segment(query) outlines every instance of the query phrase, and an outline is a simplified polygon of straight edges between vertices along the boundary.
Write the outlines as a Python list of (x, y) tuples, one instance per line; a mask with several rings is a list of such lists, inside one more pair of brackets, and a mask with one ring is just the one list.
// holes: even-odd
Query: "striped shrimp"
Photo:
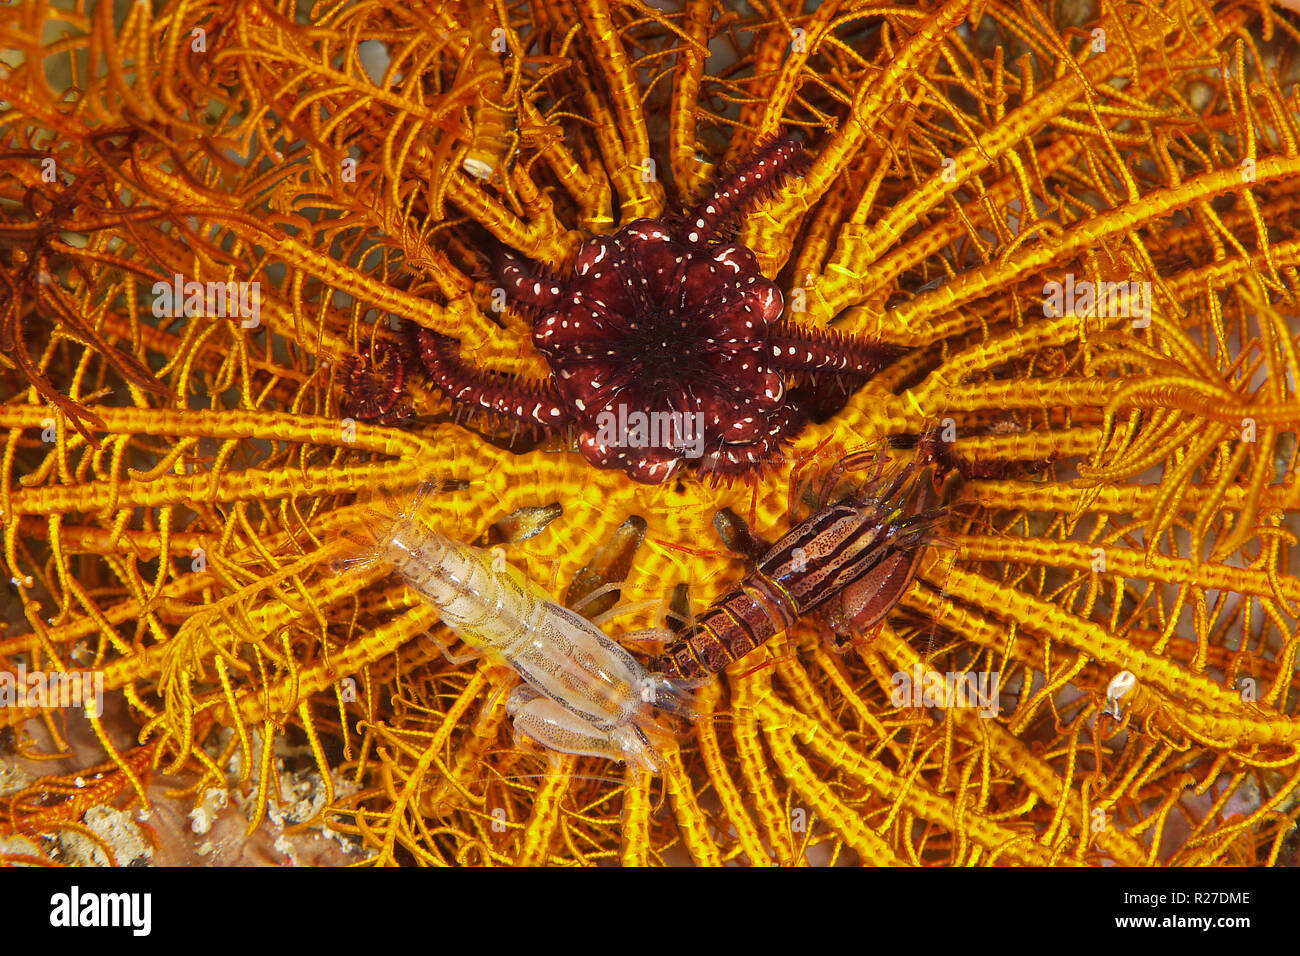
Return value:
[[(837, 631), (863, 631), (876, 624), (897, 603), (913, 579), (928, 530), (943, 509), (928, 510), (934, 487), (930, 469), (919, 460), (883, 484), (878, 476), (840, 502), (822, 508), (797, 525), (757, 559), (756, 566), (737, 587), (719, 598), (650, 664), (650, 670), (688, 681), (699, 681), (717, 673), (795, 623), (800, 616), (819, 611)], [(859, 465), (864, 456), (852, 456), (836, 465), (834, 476)]]
[(692, 705), (684, 681), (650, 673), (590, 620), (552, 601), (549, 595), (496, 553), (460, 543), (426, 527), (416, 518), (420, 497), (413, 507), (394, 516), (376, 515), (368, 558), (390, 565), (408, 586), (437, 609), (443, 622), (475, 651), (509, 664), (525, 682), (513, 689), (506, 706), (517, 732), (554, 751), (622, 760), (636, 768), (656, 772), (664, 767), (656, 743), (671, 739), (672, 733), (653, 714), (657, 708), (689, 719)]

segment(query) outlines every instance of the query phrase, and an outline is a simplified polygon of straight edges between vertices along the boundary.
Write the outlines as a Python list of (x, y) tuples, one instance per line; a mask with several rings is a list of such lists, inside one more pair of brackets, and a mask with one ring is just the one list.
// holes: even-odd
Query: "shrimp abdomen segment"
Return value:
[(642, 687), (646, 673), (629, 654), (586, 619), (563, 607), (547, 601), (540, 617), (505, 654), (508, 661), (526, 681), (539, 691), (604, 731), (628, 721), (643, 703)]
[(686, 679), (701, 679), (718, 672), (763, 644), (781, 630), (793, 623), (797, 616), (792, 603), (783, 590), (759, 571), (747, 577), (741, 586), (724, 595), (700, 616), (697, 620), (665, 653), (672, 656), (675, 664), (674, 671)]
[(504, 571), (494, 570), (489, 554), (423, 528), (413, 521), (398, 523), (386, 544), (382, 555), (409, 586), (437, 608), (444, 623), (476, 650), (502, 653), (523, 634), (540, 598), (526, 578), (507, 565)]

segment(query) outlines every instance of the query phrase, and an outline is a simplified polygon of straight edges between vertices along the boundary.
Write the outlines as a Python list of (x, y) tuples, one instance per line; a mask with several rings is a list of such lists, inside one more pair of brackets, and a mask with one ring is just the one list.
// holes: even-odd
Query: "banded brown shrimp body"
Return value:
[(391, 567), (409, 588), (436, 608), (443, 622), (473, 650), (508, 664), (525, 681), (514, 689), (506, 703), (515, 731), (554, 751), (622, 760), (634, 768), (656, 772), (664, 767), (659, 747), (674, 735), (654, 714), (657, 709), (688, 718), (693, 714), (688, 682), (649, 673), (636, 659), (587, 618), (554, 602), (548, 593), (503, 559), (505, 554), (461, 543), (431, 529), (417, 517), (422, 494), (411, 505), (392, 514), (375, 513), (366, 533), (374, 540), (366, 557)]
[(876, 474), (841, 501), (827, 502), (839, 480), (868, 459), (858, 454), (840, 461), (822, 483), (821, 507), (770, 546), (762, 546), (745, 529), (743, 547), (755, 564), (737, 587), (718, 598), (651, 662), (652, 670), (683, 680), (699, 681), (738, 661), (807, 614), (817, 613), (838, 633), (863, 632), (878, 623), (900, 600), (917, 572), (924, 544), (931, 539), (931, 528), (945, 511), (936, 505), (932, 463), (924, 456), (882, 478), (883, 455), (876, 456)]

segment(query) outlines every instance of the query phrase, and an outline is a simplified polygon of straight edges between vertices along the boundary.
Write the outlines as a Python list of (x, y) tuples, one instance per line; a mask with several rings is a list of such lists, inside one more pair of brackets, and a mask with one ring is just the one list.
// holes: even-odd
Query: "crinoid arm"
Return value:
[[(897, 435), (890, 438), (891, 447), (902, 449), (915, 448), (918, 459), (924, 459), (934, 464), (937, 478), (941, 481), (955, 474), (959, 480), (995, 479), (1000, 480), (1036, 475), (1048, 469), (1059, 457), (1055, 452), (1042, 458), (1014, 460), (997, 460), (969, 457), (960, 453), (952, 441), (946, 440), (940, 427), (932, 426), (919, 435)], [(1001, 424), (981, 429), (975, 434), (986, 435), (1015, 431), (1014, 427)]]
[(807, 158), (802, 143), (788, 136), (776, 136), (759, 146), (725, 179), (720, 183), (711, 196), (699, 203), (685, 215), (682, 231), (685, 239), (692, 243), (702, 244), (729, 234), (743, 214), (769, 196), (788, 179), (802, 172), (807, 167)]
[(541, 264), (531, 262), (508, 249), (499, 249), (495, 256), (494, 267), (496, 275), (502, 283), (509, 301), (520, 308), (541, 312), (556, 308), (561, 300), (564, 283)]
[(392, 341), (378, 341), (371, 347), (371, 355), (359, 354), (354, 356), (344, 372), (346, 391), (342, 408), (343, 414), (363, 421), (389, 425), (403, 425), (413, 416), (413, 405), (405, 396), (412, 350)]
[(467, 365), (460, 356), (460, 343), (455, 339), (419, 327), (414, 333), (420, 361), (433, 384), (449, 398), (460, 405), (487, 412), (543, 430), (558, 428), (569, 422), (569, 415), (550, 381), (540, 383), (517, 380), (497, 373), (478, 371)]
[(783, 322), (775, 327), (770, 342), (770, 364), (778, 369), (812, 375), (829, 374), (860, 379), (870, 378), (897, 358), (906, 353), (907, 349), (861, 336), (849, 335), (833, 330), (806, 328), (790, 322)]

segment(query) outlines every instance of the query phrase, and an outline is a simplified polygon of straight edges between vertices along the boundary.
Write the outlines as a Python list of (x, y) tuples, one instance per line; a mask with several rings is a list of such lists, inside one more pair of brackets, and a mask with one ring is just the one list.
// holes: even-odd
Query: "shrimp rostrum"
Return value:
[(637, 660), (587, 618), (554, 602), (548, 593), (496, 554), (451, 539), (427, 527), (417, 517), (419, 497), (414, 505), (393, 515), (376, 513), (367, 533), (374, 539), (365, 558), (389, 564), (406, 585), (436, 608), (443, 622), (473, 650), (510, 666), (525, 682), (514, 688), (506, 704), (516, 732), (554, 751), (622, 760), (635, 768), (657, 772), (664, 766), (660, 748), (674, 736), (655, 711), (689, 718), (693, 711), (687, 683), (668, 676), (650, 674)]

